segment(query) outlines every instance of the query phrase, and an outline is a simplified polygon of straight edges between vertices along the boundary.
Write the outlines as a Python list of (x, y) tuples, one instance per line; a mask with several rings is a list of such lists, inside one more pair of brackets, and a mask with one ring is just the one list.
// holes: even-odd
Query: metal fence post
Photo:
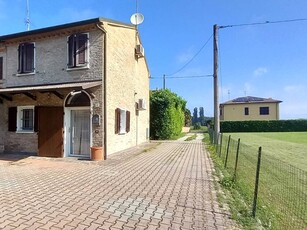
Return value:
[(227, 165), (228, 156), (229, 152), (229, 148), (231, 137), (231, 135), (229, 135), (227, 147), (226, 156), (224, 166), (225, 169)]
[(252, 212), (252, 216), (255, 217), (256, 213), (257, 200), (258, 194), (259, 177), (260, 171), (261, 157), (262, 147), (259, 147), (258, 154), (258, 158), (256, 174), (255, 186), (254, 195), (253, 207)]
[(240, 139), (239, 137), (237, 147), (236, 157), (235, 164), (234, 175), (233, 178), (235, 182), (236, 179), (236, 174), (238, 162), (239, 151), (240, 143)]
[(221, 137), (220, 146), (219, 153), (219, 157), (221, 157), (222, 146), (223, 140), (223, 133), (221, 133)]

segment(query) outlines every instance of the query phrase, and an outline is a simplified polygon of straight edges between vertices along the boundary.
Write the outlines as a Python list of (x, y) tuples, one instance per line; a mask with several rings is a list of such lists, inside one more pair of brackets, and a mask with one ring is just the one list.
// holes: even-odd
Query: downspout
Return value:
[(108, 159), (107, 158), (107, 115), (106, 108), (107, 110), (106, 101), (107, 103), (106, 96), (106, 85), (107, 69), (106, 71), (107, 63), (107, 54), (106, 56), (107, 50), (107, 45), (106, 39), (107, 41), (107, 35), (106, 37), (107, 31), (102, 27), (101, 26), (99, 22), (98, 24), (97, 22), (96, 27), (103, 32), (104, 36), (104, 49), (103, 53), (104, 57), (103, 64), (104, 69), (103, 70), (103, 92), (103, 115), (104, 133), (103, 137), (104, 151), (104, 160)]

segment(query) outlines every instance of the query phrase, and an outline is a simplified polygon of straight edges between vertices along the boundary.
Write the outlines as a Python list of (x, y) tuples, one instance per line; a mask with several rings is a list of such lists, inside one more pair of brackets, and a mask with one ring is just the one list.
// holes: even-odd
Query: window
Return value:
[(34, 65), (35, 59), (35, 51), (34, 53), (35, 48), (34, 43), (23, 43), (19, 45), (18, 52), (18, 73), (21, 74), (33, 73), (35, 69)]
[(269, 107), (260, 107), (260, 115), (269, 115)]
[(85, 67), (89, 66), (88, 65), (88, 34), (75, 34), (68, 37), (68, 68)]
[(244, 108), (244, 113), (245, 115), (249, 115), (249, 108), (247, 107)]
[(130, 111), (128, 111), (117, 108), (115, 111), (115, 134), (124, 134), (129, 132), (130, 130)]
[(20, 132), (33, 132), (34, 130), (34, 106), (19, 106), (21, 107), (17, 107), (17, 131)]
[(0, 57), (0, 80), (4, 79), (3, 78), (3, 57)]

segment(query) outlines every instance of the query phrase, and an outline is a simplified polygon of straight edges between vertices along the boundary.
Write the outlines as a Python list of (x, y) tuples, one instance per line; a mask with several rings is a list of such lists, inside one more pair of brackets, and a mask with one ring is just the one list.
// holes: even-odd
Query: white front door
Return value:
[(78, 110), (72, 109), (74, 110), (70, 110), (70, 146), (69, 155), (74, 156), (82, 156), (89, 157), (90, 155), (90, 135), (91, 131), (90, 124), (90, 110)]

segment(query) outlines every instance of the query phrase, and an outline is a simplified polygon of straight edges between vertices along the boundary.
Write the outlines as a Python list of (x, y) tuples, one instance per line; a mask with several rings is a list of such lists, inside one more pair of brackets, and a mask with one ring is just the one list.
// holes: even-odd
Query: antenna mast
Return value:
[(30, 29), (30, 15), (29, 4), (29, 0), (27, 0), (27, 11), (26, 9), (27, 16), (26, 21), (27, 31), (31, 30)]

